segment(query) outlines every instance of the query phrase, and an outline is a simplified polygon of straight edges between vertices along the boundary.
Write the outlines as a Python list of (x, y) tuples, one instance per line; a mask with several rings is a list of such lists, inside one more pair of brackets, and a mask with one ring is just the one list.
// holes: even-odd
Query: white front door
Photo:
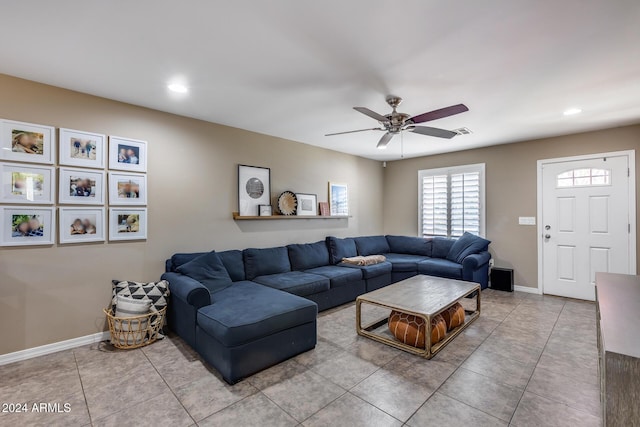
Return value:
[(542, 248), (542, 281), (543, 293), (588, 300), (595, 300), (595, 272), (630, 273), (630, 256), (629, 179), (629, 157), (625, 155), (609, 157), (598, 157), (582, 160), (542, 163), (542, 233), (540, 237)]

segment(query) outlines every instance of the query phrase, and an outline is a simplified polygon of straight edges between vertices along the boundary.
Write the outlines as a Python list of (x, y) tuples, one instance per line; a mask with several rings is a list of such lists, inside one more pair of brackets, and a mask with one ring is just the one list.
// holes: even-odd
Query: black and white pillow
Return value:
[(115, 314), (116, 308), (117, 296), (131, 297), (132, 299), (151, 300), (151, 312), (157, 312), (167, 306), (167, 299), (169, 295), (169, 284), (165, 279), (158, 282), (151, 282), (147, 283), (127, 281), (112, 280), (113, 293), (112, 302), (112, 309)]

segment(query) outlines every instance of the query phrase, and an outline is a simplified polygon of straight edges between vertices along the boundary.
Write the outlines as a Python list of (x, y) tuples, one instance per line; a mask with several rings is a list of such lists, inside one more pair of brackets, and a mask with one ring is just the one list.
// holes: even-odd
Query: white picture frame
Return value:
[(330, 215), (333, 216), (349, 216), (349, 209), (348, 188), (347, 184), (329, 182), (329, 193)]
[(109, 169), (116, 170), (123, 170), (133, 172), (138, 172), (147, 173), (147, 141), (111, 136), (109, 138)]
[(0, 206), (0, 246), (28, 246), (53, 245), (56, 234), (55, 209), (51, 207), (17, 206)]
[(296, 193), (297, 203), (297, 209), (296, 216), (318, 216), (318, 207), (317, 196), (316, 194)]
[(59, 222), (59, 244), (71, 244), (93, 242), (104, 242), (106, 234), (105, 209), (100, 207), (96, 208), (86, 207), (60, 207), (58, 216)]
[(34, 165), (19, 163), (0, 162), (0, 203), (25, 204), (54, 204), (55, 200), (55, 183), (56, 179), (55, 168), (51, 166)]
[(238, 212), (240, 216), (259, 216), (259, 205), (271, 205), (270, 182), (270, 168), (242, 165), (238, 165)]
[(59, 131), (59, 164), (69, 166), (92, 168), (104, 169), (107, 142), (106, 135), (71, 129), (61, 128)]
[(15, 161), (31, 163), (48, 164), (55, 164), (56, 142), (55, 127), (10, 120), (0, 119), (0, 160)]
[(147, 205), (147, 179), (146, 175), (120, 172), (109, 172), (108, 176), (109, 188), (109, 205)]
[[(59, 204), (105, 205), (105, 190), (106, 186), (105, 179), (105, 172), (96, 170), (75, 168), (60, 168), (59, 169)], [(80, 185), (79, 182), (85, 182)]]
[(147, 239), (147, 208), (137, 208), (122, 207), (118, 208), (109, 208), (109, 241), (143, 240)]

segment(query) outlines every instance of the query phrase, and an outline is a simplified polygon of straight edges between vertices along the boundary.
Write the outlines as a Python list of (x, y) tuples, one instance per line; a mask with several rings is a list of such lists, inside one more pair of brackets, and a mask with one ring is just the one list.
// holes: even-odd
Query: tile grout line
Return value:
[(75, 350), (72, 350), (73, 358), (74, 356), (74, 361), (80, 382), (81, 388), (87, 411), (89, 418), (90, 425), (93, 426), (93, 421), (90, 409), (88, 403), (84, 387), (82, 376), (79, 369), (78, 361), (76, 355)]

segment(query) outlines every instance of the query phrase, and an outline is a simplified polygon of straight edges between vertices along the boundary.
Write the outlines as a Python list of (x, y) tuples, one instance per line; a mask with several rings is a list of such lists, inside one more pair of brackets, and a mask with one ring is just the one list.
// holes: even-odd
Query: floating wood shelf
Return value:
[(329, 220), (334, 219), (348, 219), (350, 216), (322, 216), (318, 215), (314, 216), (310, 216), (284, 215), (260, 216), (240, 216), (238, 212), (233, 212), (233, 219), (236, 220), (294, 220), (317, 219)]

